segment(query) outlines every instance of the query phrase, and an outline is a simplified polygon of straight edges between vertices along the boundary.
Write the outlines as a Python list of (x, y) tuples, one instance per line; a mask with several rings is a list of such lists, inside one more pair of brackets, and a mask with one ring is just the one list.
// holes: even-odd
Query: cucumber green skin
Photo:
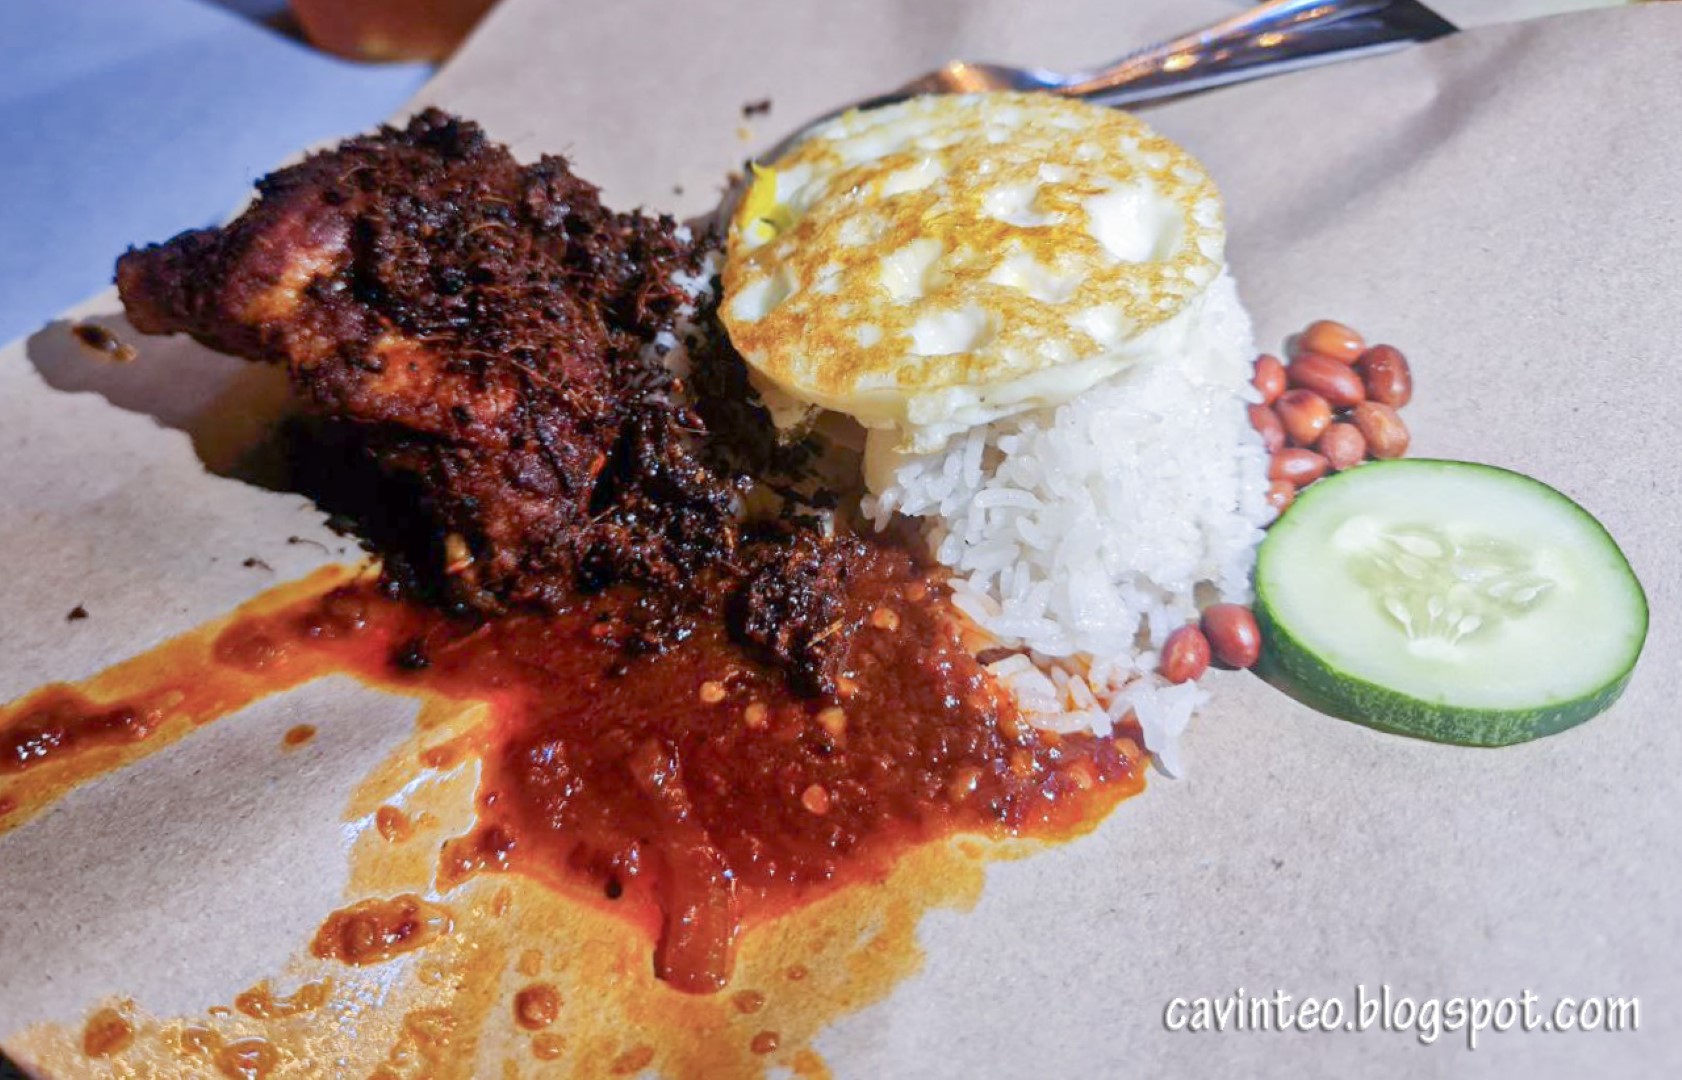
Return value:
[[(1270, 604), (1258, 576), (1255, 613), (1264, 645), (1255, 672), (1284, 693), (1325, 714), (1379, 730), (1441, 743), (1486, 747), (1506, 746), (1538, 739), (1577, 726), (1606, 710), (1623, 695), (1644, 645), (1649, 615), (1645, 594), (1624, 556), (1602, 524), (1590, 515), (1612, 549), (1618, 552), (1640, 597), (1641, 637), (1624, 670), (1603, 685), (1576, 698), (1537, 709), (1504, 710), (1467, 708), (1426, 701), (1341, 671), (1294, 637)], [(1477, 467), (1510, 474), (1577, 506), (1568, 496), (1530, 477), (1493, 466)], [(1385, 468), (1389, 462), (1373, 462), (1358, 467), (1361, 471)], [(1415, 465), (1465, 463), (1409, 459)], [(1313, 497), (1312, 487), (1303, 497)]]
[(1607, 685), (1568, 702), (1536, 710), (1495, 710), (1463, 708), (1428, 702), (1339, 671), (1292, 638), (1262, 600), (1255, 611), (1265, 647), (1255, 672), (1275, 687), (1320, 712), (1382, 731), (1443, 743), (1488, 747), (1506, 746), (1541, 738), (1583, 723), (1609, 708), (1623, 693), (1633, 672), (1633, 664)]

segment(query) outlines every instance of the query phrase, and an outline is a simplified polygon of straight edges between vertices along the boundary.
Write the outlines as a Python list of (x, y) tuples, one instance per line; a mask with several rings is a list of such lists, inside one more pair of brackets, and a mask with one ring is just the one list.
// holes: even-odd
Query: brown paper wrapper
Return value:
[[(1582, 501), (1615, 535), (1647, 588), (1654, 618), (1646, 653), (1621, 704), (1583, 728), (1500, 752), (1423, 744), (1322, 717), (1245, 674), (1219, 674), (1186, 743), (1192, 774), (1126, 803), (1093, 835), (1025, 861), (995, 864), (974, 910), (921, 918), (922, 970), (820, 1031), (813, 1045), (838, 1075), (935, 1077), (1044, 1075), (1660, 1076), (1682, 1059), (1682, 915), (1681, 774), (1682, 640), (1674, 614), (1682, 597), (1682, 463), (1672, 437), (1682, 405), (1676, 277), (1682, 270), (1682, 134), (1670, 105), (1682, 92), (1682, 7), (1652, 6), (1483, 28), (1402, 53), (1232, 88), (1149, 110), (1149, 120), (1205, 160), (1229, 202), (1230, 260), (1264, 343), (1325, 315), (1402, 346), (1415, 366), (1414, 453), (1494, 463), (1534, 475)], [(0, 840), (0, 1045), (30, 1061), (76, 1037), (94, 1005), (123, 998), (148, 1017), (193, 1017), (263, 978), (303, 980), (302, 950), (325, 914), (354, 897), (344, 819), (367, 775), (410, 737), (416, 705), (331, 679), (270, 699), (82, 789)], [(283, 396), (276, 375), (175, 341), (146, 340), (129, 366), (92, 359), (56, 325), (0, 353), (0, 699), (96, 672), (330, 560), (344, 544), (300, 496), (262, 488), (261, 436)], [(480, 120), (523, 155), (562, 151), (614, 201), (691, 214), (707, 210), (729, 170), (801, 121), (957, 56), (1078, 65), (1230, 9), (1222, 3), (1166, 5), (871, 2), (849, 5), (631, 3), (583, 8), (517, 0), (498, 9), (423, 96)], [(1641, 999), (1639, 1032), (1485, 1035), (1475, 1053), (1450, 1033), (1427, 1046), (1411, 1032), (1190, 1034), (1165, 1030), (1164, 1008), (1173, 997), (1353, 994), (1356, 983), (1410, 997), (1614, 995)], [(536, 1075), (540, 1063), (499, 1035), (478, 1046), (478, 1075)], [(314, 744), (283, 756), (280, 735), (303, 718), (321, 728)], [(70, 316), (106, 319), (129, 339), (107, 294)], [(106, 1075), (72, 1054), (55, 1071)], [(743, 119), (742, 105), (766, 99), (771, 114)]]

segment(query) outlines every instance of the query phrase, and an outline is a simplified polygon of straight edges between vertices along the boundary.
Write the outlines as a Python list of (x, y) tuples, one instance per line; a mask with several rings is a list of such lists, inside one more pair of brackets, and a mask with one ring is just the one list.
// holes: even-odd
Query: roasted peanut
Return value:
[(1298, 354), (1313, 353), (1349, 364), (1356, 361), (1365, 349), (1365, 342), (1361, 335), (1350, 327), (1332, 320), (1318, 320), (1307, 327), (1297, 339)]
[(1328, 466), (1327, 459), (1320, 454), (1310, 450), (1297, 448), (1286, 448), (1274, 454), (1271, 461), (1268, 476), (1271, 481), (1285, 481), (1300, 489), (1324, 476)]
[(1263, 354), (1256, 360), (1253, 378), (1253, 386), (1261, 393), (1264, 404), (1272, 405), (1286, 389), (1285, 365), (1276, 357), (1269, 354)]
[(1367, 449), (1366, 439), (1357, 427), (1347, 421), (1330, 424), (1321, 436), (1315, 448), (1325, 457), (1331, 470), (1340, 472), (1352, 468), (1365, 460)]
[(1404, 354), (1392, 346), (1380, 344), (1365, 351), (1355, 365), (1355, 369), (1362, 379), (1368, 400), (1398, 408), (1404, 406), (1411, 400), (1412, 384), (1410, 367)]
[(1315, 391), (1335, 408), (1348, 408), (1366, 400), (1365, 390), (1360, 377), (1346, 363), (1318, 354), (1306, 353), (1297, 357), (1287, 368), (1287, 378), (1290, 386)]
[(1311, 447), (1333, 421), (1332, 408), (1325, 398), (1311, 390), (1295, 389), (1284, 393), (1273, 408), (1292, 446)]
[(1261, 647), (1261, 636), (1255, 617), (1249, 608), (1241, 604), (1224, 603), (1211, 606), (1203, 611), (1202, 629), (1215, 659), (1231, 668), (1245, 669), (1252, 667), (1259, 658)]
[(1160, 674), (1171, 683), (1183, 683), (1197, 678), (1204, 674), (1208, 667), (1211, 654), (1209, 641), (1196, 625), (1186, 625), (1175, 630), (1168, 637), (1162, 650), (1158, 669)]
[(1276, 513), (1282, 514), (1294, 500), (1296, 492), (1296, 486), (1286, 481), (1273, 481), (1269, 485), (1266, 495), (1266, 501), (1275, 509)]
[(1410, 442), (1410, 435), (1406, 426), (1394, 408), (1378, 402), (1367, 402), (1356, 407), (1352, 413), (1352, 419), (1365, 439), (1370, 456), (1379, 459), (1390, 459), (1404, 456)]
[(1255, 430), (1261, 435), (1264, 445), (1270, 454), (1275, 453), (1285, 445), (1286, 433), (1276, 412), (1267, 405), (1250, 405), (1248, 408), (1250, 421)]

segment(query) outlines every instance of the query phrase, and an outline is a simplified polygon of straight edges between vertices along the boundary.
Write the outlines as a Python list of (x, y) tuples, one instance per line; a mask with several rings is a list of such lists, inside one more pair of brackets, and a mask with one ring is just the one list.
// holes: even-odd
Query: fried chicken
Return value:
[[(187, 332), (217, 350), (288, 365), (295, 387), (324, 414), (354, 421), (382, 468), (417, 479), (453, 600), (480, 608), (557, 603), (583, 573), (595, 580), (673, 580), (694, 569), (696, 532), (679, 521), (631, 531), (614, 521), (616, 510), (648, 518), (646, 488), (691, 470), (673, 430), (692, 419), (657, 399), (666, 374), (643, 351), (686, 299), (671, 281), (696, 258), (670, 219), (611, 213), (559, 157), (524, 167), (474, 125), (428, 110), (401, 130), (387, 128), (274, 174), (259, 183), (260, 199), (229, 227), (196, 231), (122, 257), (117, 280), (131, 323), (145, 333)], [(685, 521), (699, 511), (716, 528), (729, 492), (691, 487), (669, 503)]]
[(653, 597), (641, 647), (684, 632), (676, 611), (698, 603), (727, 611), (737, 636), (791, 669), (798, 686), (828, 690), (837, 643), (825, 629), (857, 550), (787, 525), (745, 528), (734, 517), (736, 479), (701, 458), (705, 428), (656, 354), (690, 297), (674, 284), (674, 274), (696, 272), (700, 254), (671, 218), (611, 213), (558, 156), (524, 167), (473, 124), (428, 109), (402, 129), (386, 127), (276, 173), (258, 183), (259, 198), (234, 222), (124, 254), (117, 266), (118, 287), (132, 326), (147, 334), (187, 333), (220, 352), (287, 365), (295, 390), (396, 487), (364, 502), (354, 515), (386, 559), (448, 605), (489, 615), (513, 608), (560, 609), (579, 591), (631, 583)]

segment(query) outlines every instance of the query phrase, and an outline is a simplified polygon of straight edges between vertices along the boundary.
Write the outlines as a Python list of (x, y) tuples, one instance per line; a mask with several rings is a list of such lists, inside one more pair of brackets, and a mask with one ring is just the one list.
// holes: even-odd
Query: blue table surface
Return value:
[(335, 60), (202, 0), (5, 0), (0, 3), (0, 344), (25, 335), (110, 282), (113, 259), (131, 244), (162, 240), (181, 230), (216, 223), (242, 203), (252, 181), (303, 147), (370, 127), (396, 112), (430, 74), (423, 65), (369, 66)]

